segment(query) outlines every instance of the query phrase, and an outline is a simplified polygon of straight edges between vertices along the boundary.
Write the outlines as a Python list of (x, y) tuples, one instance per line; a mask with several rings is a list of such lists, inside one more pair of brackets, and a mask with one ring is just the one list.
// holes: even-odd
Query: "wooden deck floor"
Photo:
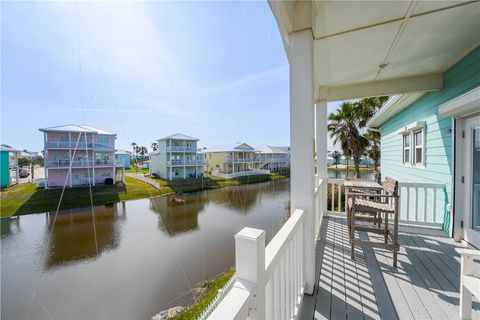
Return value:
[[(331, 216), (324, 219), (321, 231), (323, 235), (316, 245), (317, 286), (312, 296), (305, 296), (299, 317), (301, 319), (435, 319), (458, 319), (460, 259), (454, 248), (460, 246), (441, 231), (414, 227), (401, 227), (399, 240), (401, 248), (398, 257), (398, 268), (392, 268), (391, 252), (380, 249), (364, 248), (355, 248), (356, 260), (350, 260), (350, 249), (345, 218)], [(475, 301), (473, 319), (480, 319), (480, 303)], [(379, 236), (362, 232), (359, 237), (372, 239)]]

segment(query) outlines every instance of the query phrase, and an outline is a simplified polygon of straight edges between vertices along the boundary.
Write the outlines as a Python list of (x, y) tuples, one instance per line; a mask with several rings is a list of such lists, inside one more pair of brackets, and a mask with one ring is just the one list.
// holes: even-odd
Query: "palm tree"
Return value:
[(158, 145), (159, 147), (158, 142), (153, 142), (151, 145), (151, 147), (153, 151), (157, 151), (158, 149)]
[(337, 151), (334, 151), (332, 154), (332, 158), (334, 159), (336, 168), (338, 167), (338, 163), (341, 157), (341, 153)]
[(141, 161), (142, 167), (143, 168), (144, 161), (144, 157), (147, 152), (148, 154), (148, 149), (146, 147), (142, 146), (141, 146), (139, 147), (138, 148), (138, 153), (139, 153), (141, 157)]
[(366, 155), (371, 159), (372, 159), (374, 167), (374, 172), (377, 172), (378, 170), (379, 163), (381, 154), (380, 149), (380, 136), (378, 132), (372, 131), (368, 130), (370, 131), (367, 131), (366, 136), (370, 143), (367, 150)]
[(360, 178), (360, 163), (361, 157), (364, 153), (368, 145), (368, 141), (366, 137), (360, 133), (359, 120), (362, 116), (363, 109), (358, 107), (355, 103), (347, 102), (343, 102), (340, 106), (336, 113), (331, 113), (328, 118), (330, 122), (328, 125), (328, 130), (335, 143), (340, 143), (341, 146), (346, 158), (350, 154), (354, 161), (356, 177)]

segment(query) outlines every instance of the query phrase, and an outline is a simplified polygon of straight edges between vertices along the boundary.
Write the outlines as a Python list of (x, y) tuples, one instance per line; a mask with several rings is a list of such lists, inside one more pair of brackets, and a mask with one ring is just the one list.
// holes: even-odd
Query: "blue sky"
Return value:
[(201, 147), (243, 141), (255, 146), (260, 144), (289, 145), (289, 100), (288, 63), (275, 20), (266, 2), (2, 2), (1, 37), (1, 78), (1, 142), (18, 148), (38, 151), (42, 148), (43, 137), (38, 128), (70, 123), (84, 123), (117, 133), (117, 148), (128, 148), (132, 141), (148, 147), (156, 139), (177, 132), (199, 137)]

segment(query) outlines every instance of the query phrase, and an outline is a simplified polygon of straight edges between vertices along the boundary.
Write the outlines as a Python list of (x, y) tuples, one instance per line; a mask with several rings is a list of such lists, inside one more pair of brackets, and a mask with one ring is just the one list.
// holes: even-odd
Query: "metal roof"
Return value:
[(94, 133), (106, 135), (116, 135), (116, 134), (108, 132), (104, 130), (89, 126), (85, 125), (66, 124), (68, 125), (62, 125), (44, 128), (39, 129), (40, 131), (45, 132), (79, 132)]
[(217, 145), (203, 150), (203, 153), (216, 152), (252, 152), (256, 151), (255, 148), (254, 148), (249, 145), (245, 143), (237, 143), (233, 144)]
[(189, 136), (180, 133), (176, 133), (176, 134), (171, 135), (157, 140), (157, 141), (170, 140), (170, 139), (175, 140), (184, 140), (195, 141), (199, 141), (199, 139)]
[(286, 151), (285, 152), (284, 147), (278, 147), (267, 145), (263, 145), (256, 147), (255, 150), (261, 153), (268, 154), (280, 153), (283, 154), (288, 154), (288, 151)]
[(5, 145), (0, 145), (0, 151), (15, 152), (21, 152), (21, 151)]

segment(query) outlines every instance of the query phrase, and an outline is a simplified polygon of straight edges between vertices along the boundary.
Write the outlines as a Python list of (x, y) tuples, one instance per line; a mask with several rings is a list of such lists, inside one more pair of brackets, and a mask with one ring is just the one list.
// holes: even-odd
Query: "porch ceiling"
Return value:
[[(480, 44), (480, 1), (308, 1), (278, 1), (269, 0), (271, 8), (277, 20), (284, 42), (287, 54), (289, 56), (289, 33), (311, 28), (314, 40), (314, 75), (316, 100), (343, 100), (368, 96), (437, 90), (442, 87), (442, 78), (441, 74)], [(384, 63), (386, 67), (380, 68)]]

